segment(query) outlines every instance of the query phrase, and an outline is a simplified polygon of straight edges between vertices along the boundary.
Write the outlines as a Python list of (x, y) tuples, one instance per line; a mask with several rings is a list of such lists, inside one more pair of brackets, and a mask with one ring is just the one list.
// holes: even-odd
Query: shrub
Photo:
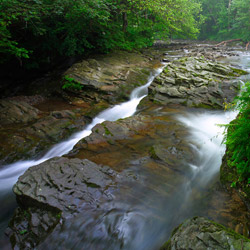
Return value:
[(229, 162), (228, 160), (229, 167), (236, 167), (239, 178), (238, 181), (245, 183), (246, 185), (250, 184), (250, 83), (246, 83), (245, 87), (242, 92), (239, 96), (235, 98), (234, 103), (236, 102), (235, 109), (239, 110), (239, 114), (237, 118), (228, 125), (228, 131), (225, 137), (225, 142), (227, 146), (228, 151), (231, 156)]
[(62, 89), (67, 90), (67, 89), (72, 90), (81, 90), (83, 87), (83, 85), (77, 82), (72, 78), (68, 77), (70, 76), (65, 76), (64, 79), (64, 83), (62, 87)]

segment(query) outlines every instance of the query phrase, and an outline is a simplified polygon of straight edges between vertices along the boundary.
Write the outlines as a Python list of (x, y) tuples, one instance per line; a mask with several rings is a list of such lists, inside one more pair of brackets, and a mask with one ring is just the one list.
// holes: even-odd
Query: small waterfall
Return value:
[(205, 112), (193, 113), (188, 113), (184, 116), (177, 116), (177, 120), (178, 120), (186, 126), (190, 132), (189, 140), (191, 144), (190, 146), (196, 149), (199, 165), (188, 164), (193, 172), (193, 177), (190, 183), (194, 182), (196, 186), (197, 185), (202, 186), (206, 186), (207, 184), (219, 170), (221, 163), (222, 158), (225, 152), (225, 145), (223, 144), (223, 140), (225, 128), (223, 125), (227, 124), (237, 116), (237, 112), (230, 111), (226, 112), (220, 111), (209, 111)]
[(154, 70), (154, 73), (149, 77), (148, 81), (145, 85), (138, 87), (132, 91), (129, 101), (123, 103), (115, 106), (104, 111), (97, 115), (90, 124), (86, 126), (84, 130), (74, 134), (66, 141), (59, 143), (54, 146), (41, 158), (37, 160), (20, 161), (9, 165), (4, 166), (0, 171), (0, 191), (9, 191), (17, 180), (19, 176), (23, 174), (29, 167), (37, 165), (45, 161), (54, 157), (61, 156), (68, 153), (75, 146), (77, 142), (84, 138), (88, 136), (92, 133), (92, 128), (97, 124), (101, 123), (105, 121), (115, 121), (119, 119), (129, 117), (133, 115), (136, 111), (137, 107), (140, 102), (147, 94), (149, 85), (150, 85), (155, 77), (160, 74), (164, 67)]

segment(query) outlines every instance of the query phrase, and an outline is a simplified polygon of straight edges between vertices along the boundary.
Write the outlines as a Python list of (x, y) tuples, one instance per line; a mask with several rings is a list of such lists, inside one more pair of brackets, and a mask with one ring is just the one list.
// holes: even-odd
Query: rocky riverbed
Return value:
[[(93, 127), (90, 135), (79, 141), (67, 155), (51, 159), (28, 169), (18, 180), (13, 189), (17, 198), (18, 206), (7, 231), (13, 247), (24, 249), (32, 249), (37, 246), (41, 248), (69, 243), (69, 247), (78, 247), (83, 244), (89, 249), (100, 248), (134, 248), (137, 243), (127, 238), (134, 234), (136, 239), (141, 235), (146, 245), (138, 245), (138, 249), (145, 249), (158, 246), (165, 241), (170, 232), (182, 219), (194, 214), (189, 210), (197, 211), (197, 215), (205, 216), (248, 236), (249, 220), (249, 212), (237, 196), (228, 196), (218, 183), (192, 189), (191, 199), (198, 207), (201, 202), (206, 202), (202, 212), (197, 208), (193, 209), (186, 203), (182, 204), (186, 190), (184, 183), (191, 183), (195, 177), (193, 167), (199, 165), (200, 159), (197, 155), (200, 145), (191, 142), (189, 130), (175, 116), (184, 115), (188, 112), (195, 113), (200, 110), (194, 108), (222, 109), (225, 101), (231, 101), (239, 89), (239, 84), (235, 77), (248, 73), (236, 67), (213, 61), (217, 58), (237, 55), (232, 50), (198, 46), (189, 50), (189, 55), (175, 52), (186, 50), (178, 45), (174, 52), (164, 49), (152, 49), (139, 53), (119, 52), (104, 56), (100, 56), (77, 63), (65, 72), (54, 93), (60, 98), (61, 105), (49, 108), (50, 96), (13, 98), (1, 100), (0, 109), (1, 163), (8, 163), (21, 159), (35, 158), (43, 155), (48, 147), (70, 136), (73, 132), (82, 130), (96, 114), (107, 107), (129, 99), (132, 89), (145, 83), (153, 70), (161, 65), (160, 60), (166, 61), (164, 71), (155, 78), (149, 89), (149, 96), (143, 99), (135, 116), (115, 121), (106, 121)], [(122, 217), (136, 212), (137, 211), (138, 226), (128, 215), (127, 220), (135, 227), (118, 227)], [(223, 231), (218, 244), (240, 245), (237, 236), (229, 234), (232, 240), (224, 242), (228, 231)], [(158, 243), (147, 242), (151, 239), (149, 231), (155, 224), (160, 238)], [(203, 234), (199, 228), (210, 223), (202, 219), (197, 223), (193, 219), (190, 223), (196, 224), (195, 233)], [(92, 218), (92, 222), (79, 230), (85, 237), (81, 237), (75, 228), (78, 223), (86, 224), (86, 217)], [(176, 241), (174, 237), (167, 249), (182, 249), (182, 245), (174, 247)], [(210, 246), (211, 236), (205, 234), (201, 241)], [(184, 229), (185, 237), (176, 233), (184, 240), (193, 230)], [(213, 236), (222, 227), (211, 225)], [(66, 79), (70, 79), (69, 87), (62, 89)], [(182, 215), (175, 213), (176, 207), (181, 207)], [(74, 83), (82, 87), (78, 90), (74, 88)], [(86, 232), (88, 227), (92, 228), (86, 237)], [(216, 199), (220, 199), (225, 202), (221, 205)], [(119, 209), (126, 208), (124, 215)], [(235, 213), (236, 209), (241, 212), (241, 216)], [(101, 246), (100, 239), (107, 242)], [(144, 232), (140, 226), (148, 227)], [(244, 238), (245, 247), (249, 242)], [(94, 221), (101, 222), (97, 227)], [(150, 220), (139, 219), (145, 217)], [(163, 224), (168, 225), (165, 230)]]

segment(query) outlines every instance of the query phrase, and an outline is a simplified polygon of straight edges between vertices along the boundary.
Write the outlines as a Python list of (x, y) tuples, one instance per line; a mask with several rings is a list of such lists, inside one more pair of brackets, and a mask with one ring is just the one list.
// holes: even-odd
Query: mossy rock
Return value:
[(232, 191), (232, 189), (235, 189), (239, 194), (241, 198), (244, 202), (249, 210), (250, 210), (250, 185), (242, 181), (239, 181), (240, 177), (238, 173), (237, 172), (236, 167), (232, 166), (231, 167), (229, 163), (230, 159), (230, 156), (233, 154), (227, 149), (222, 161), (222, 164), (220, 170), (220, 180), (223, 185), (228, 189), (226, 190)]
[(250, 240), (228, 228), (227, 228), (222, 225), (202, 217), (196, 217), (187, 220), (175, 229), (172, 234), (170, 239), (159, 249), (164, 250), (181, 250), (185, 249), (194, 250), (200, 249), (199, 250), (215, 249), (219, 250), (228, 249), (242, 250), (243, 249), (250, 249)]

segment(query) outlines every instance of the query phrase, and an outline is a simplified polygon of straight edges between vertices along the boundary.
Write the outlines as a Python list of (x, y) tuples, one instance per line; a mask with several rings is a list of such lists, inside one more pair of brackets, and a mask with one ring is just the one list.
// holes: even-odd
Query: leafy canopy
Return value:
[(200, 38), (203, 39), (221, 40), (226, 39), (241, 39), (244, 41), (250, 41), (250, 0), (201, 0), (203, 10), (202, 15), (204, 16), (205, 20), (201, 28)]
[(53, 62), (57, 57), (68, 57), (78, 55), (85, 55), (89, 53), (94, 53), (107, 52), (115, 48), (126, 49), (130, 50), (136, 48), (140, 48), (151, 45), (156, 38), (163, 39), (171, 37), (190, 37), (195, 38), (198, 32), (200, 5), (198, 0), (157, 0), (153, 1), (145, 0), (1, 0), (0, 5), (0, 50), (1, 62), (11, 60), (16, 57), (22, 60), (26, 67), (40, 67), (44, 64)]

